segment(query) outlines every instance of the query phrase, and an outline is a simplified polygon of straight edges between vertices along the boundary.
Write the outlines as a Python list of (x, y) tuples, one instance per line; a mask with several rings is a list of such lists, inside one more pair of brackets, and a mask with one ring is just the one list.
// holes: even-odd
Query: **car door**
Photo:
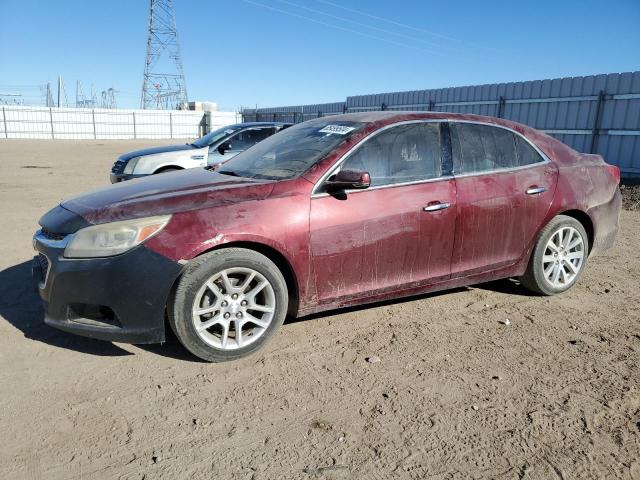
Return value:
[(495, 269), (515, 263), (522, 257), (529, 242), (538, 230), (550, 207), (555, 186), (555, 167), (544, 159), (524, 138), (508, 129), (491, 125), (466, 122), (453, 122), (450, 127), (454, 170), (456, 180), (458, 214), (452, 264), (452, 276), (467, 275)]
[(371, 177), (371, 186), (364, 190), (353, 190), (337, 194), (324, 193), (320, 184), (319, 193), (312, 195), (310, 217), (310, 240), (317, 295), (320, 304), (360, 297), (374, 296), (379, 293), (449, 278), (455, 219), (455, 182), (442, 167), (439, 122), (413, 122), (383, 129), (367, 139), (347, 156), (327, 177), (341, 169), (367, 171)]
[(517, 213), (518, 229), (521, 236), (521, 241), (517, 250), (518, 258), (525, 253), (525, 249), (531, 242), (542, 227), (553, 201), (558, 177), (558, 170), (556, 165), (548, 160), (527, 140), (519, 134), (514, 133), (517, 158), (513, 173), (515, 185), (515, 192), (514, 207)]
[[(273, 134), (275, 131), (275, 127), (256, 127), (242, 130), (221, 142), (219, 142), (213, 146), (209, 147), (208, 165), (213, 165), (227, 161)], [(229, 148), (224, 153), (220, 153), (219, 146), (225, 143), (229, 144)]]

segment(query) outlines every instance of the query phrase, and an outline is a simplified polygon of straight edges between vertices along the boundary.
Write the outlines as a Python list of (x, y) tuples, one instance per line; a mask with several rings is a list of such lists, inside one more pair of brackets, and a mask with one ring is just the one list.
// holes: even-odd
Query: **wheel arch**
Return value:
[(243, 248), (255, 251), (270, 259), (278, 268), (285, 279), (289, 295), (288, 314), (295, 317), (297, 315), (299, 304), (299, 291), (297, 275), (289, 261), (283, 254), (273, 247), (262, 243), (251, 241), (232, 241), (232, 242), (221, 244), (209, 249), (198, 253), (197, 258), (209, 252), (221, 250), (229, 248)]
[(573, 218), (579, 222), (580, 222), (586, 231), (588, 237), (589, 253), (592, 250), (595, 238), (595, 234), (593, 222), (590, 216), (585, 212), (581, 210), (576, 209), (573, 209), (560, 212), (556, 215), (564, 215)]
[(171, 165), (164, 165), (156, 169), (152, 174), (156, 174), (161, 173), (168, 170), (182, 170), (185, 168), (184, 167), (177, 165), (173, 165), (169, 164)]

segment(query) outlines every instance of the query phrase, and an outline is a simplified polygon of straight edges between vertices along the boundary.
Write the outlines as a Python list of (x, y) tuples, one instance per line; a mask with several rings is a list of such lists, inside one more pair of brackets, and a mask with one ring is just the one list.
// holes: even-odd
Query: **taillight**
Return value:
[(621, 177), (620, 168), (616, 166), (612, 165), (607, 165), (607, 168), (612, 176), (617, 185), (619, 185)]

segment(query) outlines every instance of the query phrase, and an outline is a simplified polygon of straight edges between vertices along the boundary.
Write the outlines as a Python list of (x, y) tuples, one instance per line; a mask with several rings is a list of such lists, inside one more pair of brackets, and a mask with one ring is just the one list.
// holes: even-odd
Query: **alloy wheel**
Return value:
[(276, 298), (273, 287), (263, 274), (250, 268), (234, 267), (220, 271), (209, 278), (201, 287), (195, 297), (192, 309), (192, 322), (199, 337), (213, 347), (224, 350), (234, 350), (248, 346), (263, 335), (273, 320), (276, 308)]
[(585, 245), (584, 240), (580, 232), (576, 229), (570, 226), (563, 226), (554, 232), (547, 242), (542, 259), (542, 267), (545, 280), (554, 288), (562, 288), (567, 286), (574, 282), (583, 265), (585, 256)]

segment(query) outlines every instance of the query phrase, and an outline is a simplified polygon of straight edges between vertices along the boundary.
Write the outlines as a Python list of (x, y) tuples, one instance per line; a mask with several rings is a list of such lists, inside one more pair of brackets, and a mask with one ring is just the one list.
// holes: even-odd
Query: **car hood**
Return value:
[(119, 160), (127, 161), (135, 157), (155, 154), (171, 152), (189, 150), (196, 149), (196, 147), (190, 144), (183, 144), (181, 145), (169, 145), (149, 148), (137, 150), (125, 153), (119, 157)]
[(60, 206), (79, 215), (92, 224), (97, 224), (120, 220), (166, 214), (250, 201), (261, 200), (269, 196), (275, 184), (273, 180), (260, 180), (223, 175), (203, 168), (197, 168), (155, 175), (111, 185), (65, 201)]

